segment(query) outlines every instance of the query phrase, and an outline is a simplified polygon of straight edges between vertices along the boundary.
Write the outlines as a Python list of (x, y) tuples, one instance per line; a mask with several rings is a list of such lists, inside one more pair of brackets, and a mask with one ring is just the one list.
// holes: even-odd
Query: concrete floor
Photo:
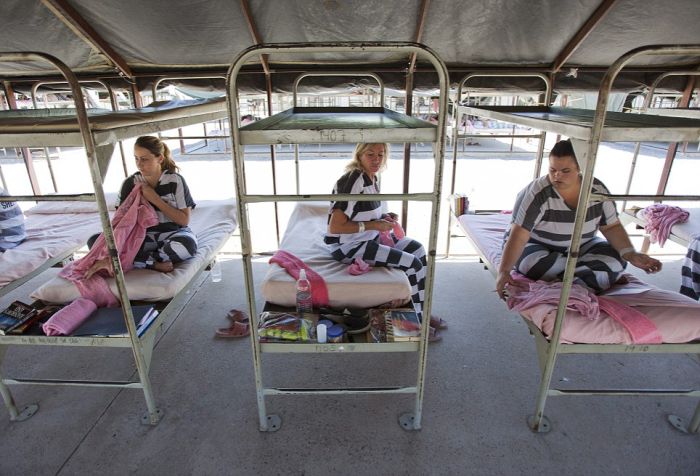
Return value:
[[(12, 389), (18, 405), (38, 402), (41, 410), (27, 422), (15, 423), (0, 417), (0, 442), (7, 455), (0, 459), (0, 474), (402, 474), (593, 474), (697, 475), (700, 467), (700, 435), (681, 435), (665, 421), (669, 412), (689, 418), (698, 399), (651, 397), (564, 397), (548, 399), (546, 411), (554, 429), (548, 434), (533, 434), (524, 422), (534, 408), (538, 374), (534, 345), (523, 322), (495, 297), (492, 276), (473, 259), (439, 260), (436, 271), (434, 312), (450, 322), (442, 341), (429, 347), (422, 430), (407, 432), (398, 425), (397, 416), (414, 408), (411, 396), (294, 396), (266, 398), (268, 412), (282, 416), (282, 428), (274, 434), (259, 432), (250, 340), (213, 338), (215, 328), (225, 325), (227, 309), (246, 307), (240, 258), (223, 261), (223, 282), (213, 283), (206, 278), (158, 342), (150, 373), (158, 405), (166, 415), (155, 428), (139, 424), (146, 407), (141, 391), (15, 385)], [(414, 383), (417, 361), (415, 354), (267, 355), (262, 358), (266, 385), (364, 386)], [(561, 357), (554, 380), (557, 385), (582, 387), (607, 386), (700, 388), (700, 363), (698, 356), (676, 355), (600, 355)], [(134, 377), (133, 360), (128, 350), (71, 348), (13, 347), (6, 353), (5, 376), (121, 379)], [(662, 276), (650, 279), (673, 288), (678, 278), (678, 261), (671, 261)], [(255, 261), (256, 279), (265, 274), (265, 258)]]

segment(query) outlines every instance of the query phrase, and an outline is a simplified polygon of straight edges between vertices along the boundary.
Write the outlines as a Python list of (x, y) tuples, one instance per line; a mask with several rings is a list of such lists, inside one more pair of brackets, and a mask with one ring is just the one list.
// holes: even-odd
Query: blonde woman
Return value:
[[(392, 235), (393, 247), (380, 244), (380, 233), (392, 230), (397, 216), (392, 213), (383, 215), (381, 201), (333, 201), (330, 208), (328, 223), (328, 232), (324, 238), (334, 259), (350, 265), (356, 258), (360, 258), (371, 266), (383, 266), (397, 268), (405, 272), (411, 286), (412, 302), (417, 315), (422, 320), (422, 307), (424, 300), (426, 253), (422, 244), (408, 237), (400, 239)], [(333, 194), (379, 194), (378, 174), (385, 169), (389, 154), (388, 143), (361, 143), (356, 146), (352, 160), (346, 167), (345, 174), (335, 183)], [(436, 328), (445, 328), (445, 324), (440, 318), (433, 318), (430, 325)], [(431, 328), (430, 341), (440, 340), (440, 336), (435, 329)]]

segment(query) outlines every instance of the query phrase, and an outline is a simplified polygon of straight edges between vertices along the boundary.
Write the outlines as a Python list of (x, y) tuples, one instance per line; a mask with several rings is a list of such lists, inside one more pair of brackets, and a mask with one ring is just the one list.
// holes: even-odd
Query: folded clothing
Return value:
[(78, 298), (71, 303), (55, 313), (47, 322), (43, 324), (42, 329), (47, 336), (64, 335), (69, 335), (79, 326), (97, 309), (97, 305), (91, 300), (83, 298)]

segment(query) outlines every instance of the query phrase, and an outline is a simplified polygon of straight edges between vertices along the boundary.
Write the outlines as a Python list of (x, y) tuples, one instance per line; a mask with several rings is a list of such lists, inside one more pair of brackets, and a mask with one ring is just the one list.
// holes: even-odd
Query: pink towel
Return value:
[(275, 263), (282, 267), (296, 280), (299, 276), (299, 272), (302, 268), (306, 270), (306, 275), (311, 285), (312, 296), (312, 300), (314, 307), (323, 307), (328, 306), (329, 302), (327, 286), (325, 282), (321, 276), (306, 265), (304, 262), (294, 255), (283, 250), (278, 250), (268, 262)]
[[(562, 282), (533, 281), (521, 274), (513, 272), (512, 276), (516, 281), (516, 285), (508, 285), (509, 297), (507, 303), (510, 310), (521, 311), (539, 304), (547, 303), (557, 305), (560, 298)], [(567, 309), (575, 311), (588, 319), (593, 320), (599, 318), (598, 297), (586, 287), (578, 284), (572, 284)]]
[(688, 219), (689, 213), (679, 207), (662, 204), (655, 204), (646, 207), (642, 210), (641, 214), (645, 221), (645, 231), (650, 234), (650, 241), (653, 243), (659, 242), (659, 246), (663, 246), (670, 235), (671, 227), (677, 223), (685, 223)]
[[(662, 338), (655, 324), (645, 315), (631, 307), (604, 296), (597, 296), (586, 287), (578, 284), (573, 284), (567, 305), (567, 309), (576, 311), (583, 316), (589, 319), (597, 319), (601, 310), (625, 328), (629, 333), (634, 344), (657, 344), (662, 343)], [(519, 273), (513, 272), (512, 276), (516, 281), (516, 285), (508, 285), (509, 297), (507, 303), (509, 309), (521, 311), (539, 304), (547, 304), (558, 305), (563, 282), (532, 281)]]
[[(121, 265), (125, 273), (133, 267), (133, 261), (144, 239), (147, 228), (158, 224), (158, 218), (154, 209), (141, 193), (141, 183), (136, 183), (132, 191), (125, 200), (121, 203), (112, 220), (113, 231)], [(75, 283), (82, 297), (92, 300), (100, 307), (113, 307), (120, 304), (110, 290), (104, 277), (114, 275), (105, 269), (94, 274), (88, 279), (84, 279), (85, 274), (94, 263), (109, 256), (104, 237), (101, 233), (90, 251), (82, 258), (66, 266), (58, 275)]]
[(356, 258), (353, 262), (348, 268), (348, 273), (352, 275), (361, 275), (366, 273), (371, 270), (371, 266), (364, 261), (360, 258)]
[(656, 325), (645, 315), (633, 308), (624, 304), (615, 301), (611, 298), (599, 295), (598, 300), (600, 309), (606, 313), (625, 328), (629, 333), (634, 344), (662, 344), (662, 337)]
[(69, 335), (93, 313), (97, 308), (96, 304), (91, 300), (80, 297), (76, 299), (68, 305), (61, 309), (49, 318), (42, 326), (43, 331), (47, 336), (62, 335)]
[(385, 220), (393, 223), (393, 227), (392, 230), (380, 232), (379, 237), (380, 243), (386, 246), (394, 247), (395, 245), (392, 234), (399, 240), (405, 238), (405, 233), (401, 225), (398, 221), (393, 219), (391, 215), (384, 215), (383, 218)]

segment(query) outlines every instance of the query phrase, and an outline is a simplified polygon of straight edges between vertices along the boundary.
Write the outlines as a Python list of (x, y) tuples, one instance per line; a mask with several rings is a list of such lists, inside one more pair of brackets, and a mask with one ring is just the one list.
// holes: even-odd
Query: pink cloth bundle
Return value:
[(68, 335), (74, 331), (81, 324), (97, 309), (95, 302), (81, 297), (75, 300), (65, 307), (56, 312), (47, 322), (42, 325), (42, 329), (47, 336), (64, 335)]
[[(144, 239), (147, 228), (158, 224), (158, 218), (154, 209), (141, 193), (141, 183), (136, 183), (133, 189), (126, 199), (121, 203), (112, 220), (112, 224), (115, 242), (118, 250), (120, 262), (124, 272), (129, 271), (133, 266), (134, 259)], [(92, 300), (100, 307), (113, 307), (119, 304), (102, 275), (113, 275), (105, 270), (94, 274), (88, 279), (84, 279), (85, 274), (96, 261), (109, 257), (104, 237), (101, 233), (90, 251), (82, 258), (66, 266), (58, 275), (75, 283), (82, 297)]]
[(348, 268), (348, 273), (352, 275), (361, 275), (366, 273), (371, 270), (371, 266), (364, 261), (360, 258), (356, 258), (353, 262)]
[[(573, 283), (567, 305), (567, 309), (576, 311), (583, 316), (589, 319), (597, 319), (601, 310), (627, 330), (634, 344), (662, 344), (662, 337), (656, 325), (647, 316), (633, 308), (617, 301), (610, 297), (594, 295), (587, 287)], [(518, 273), (514, 272), (510, 275), (516, 280), (516, 284), (507, 286), (510, 296), (507, 302), (508, 308), (519, 312), (539, 304), (547, 304), (558, 305), (563, 282), (532, 281)]]
[(395, 245), (392, 234), (399, 240), (405, 238), (405, 233), (400, 223), (389, 215), (386, 215), (382, 218), (385, 220), (393, 223), (393, 227), (392, 230), (380, 232), (379, 237), (380, 243), (386, 246), (394, 247)]
[[(562, 282), (533, 281), (518, 273), (514, 272), (510, 274), (516, 281), (516, 285), (508, 285), (509, 296), (507, 303), (510, 310), (521, 311), (539, 304), (547, 303), (557, 305), (560, 298)], [(578, 284), (573, 284), (570, 292), (567, 309), (576, 311), (584, 317), (592, 320), (599, 318), (598, 297), (586, 287)]]
[(328, 306), (329, 302), (328, 292), (326, 284), (323, 278), (309, 267), (301, 260), (293, 254), (283, 250), (278, 250), (269, 260), (270, 263), (275, 263), (284, 268), (295, 280), (298, 279), (300, 270), (305, 269), (307, 278), (311, 285), (312, 301), (314, 307), (323, 307)]
[(660, 246), (664, 245), (669, 236), (671, 231), (671, 227), (677, 223), (683, 223), (687, 221), (689, 216), (688, 212), (679, 207), (662, 204), (655, 204), (645, 207), (641, 213), (645, 221), (645, 231), (650, 234), (650, 241), (654, 243), (658, 242)]

